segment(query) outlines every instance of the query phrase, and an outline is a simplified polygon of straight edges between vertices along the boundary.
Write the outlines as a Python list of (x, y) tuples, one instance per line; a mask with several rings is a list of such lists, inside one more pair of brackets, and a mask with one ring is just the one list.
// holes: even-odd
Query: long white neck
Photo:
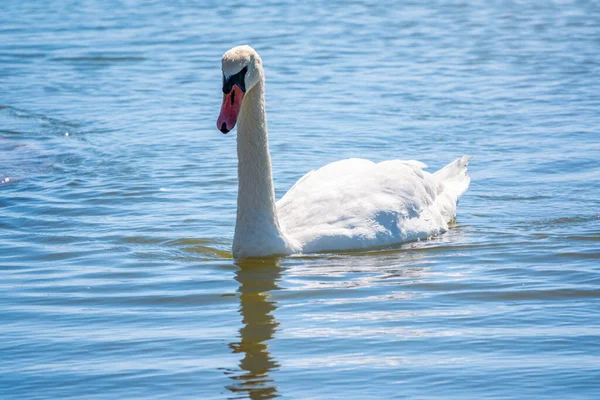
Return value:
[(237, 138), (238, 168), (238, 189), (237, 216), (233, 247), (233, 255), (237, 258), (265, 256), (279, 254), (288, 254), (292, 251), (279, 226), (274, 196), (271, 163), (269, 151), (264, 95), (264, 81), (262, 76), (258, 83), (245, 94), (238, 119)]

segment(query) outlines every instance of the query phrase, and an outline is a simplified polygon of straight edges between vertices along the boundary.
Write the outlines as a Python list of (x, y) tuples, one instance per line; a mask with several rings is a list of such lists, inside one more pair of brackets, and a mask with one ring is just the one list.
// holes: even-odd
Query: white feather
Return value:
[(347, 159), (327, 165), (302, 177), (277, 204), (277, 212), (281, 228), (287, 239), (304, 252), (362, 249), (385, 246), (437, 235), (448, 229), (448, 224), (456, 215), (456, 201), (468, 186), (469, 178), (464, 173), (468, 158), (463, 157), (432, 175), (421, 168), (424, 164), (413, 161), (390, 160), (376, 164), (370, 161), (361, 159)]

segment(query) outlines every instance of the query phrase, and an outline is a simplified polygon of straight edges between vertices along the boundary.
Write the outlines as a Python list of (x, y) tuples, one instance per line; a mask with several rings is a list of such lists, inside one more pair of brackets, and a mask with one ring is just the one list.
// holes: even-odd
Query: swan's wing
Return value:
[(303, 247), (305, 251), (338, 250), (385, 245), (438, 233), (447, 227), (441, 214), (436, 211), (435, 202), (438, 190), (438, 180), (431, 174), (422, 170), (425, 165), (416, 161), (393, 160), (376, 164), (365, 159), (347, 159), (330, 164), (303, 176), (277, 204), (279, 221), (286, 235)]
[(296, 186), (300, 184), (307, 179), (310, 175), (316, 171), (317, 170), (311, 170), (301, 177), (292, 187), (288, 192), (289, 193), (293, 191), (296, 187)]

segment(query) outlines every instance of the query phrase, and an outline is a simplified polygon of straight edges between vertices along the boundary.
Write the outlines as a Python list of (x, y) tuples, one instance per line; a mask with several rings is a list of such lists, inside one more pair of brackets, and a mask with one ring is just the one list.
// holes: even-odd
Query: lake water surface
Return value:
[[(0, 399), (267, 399), (276, 397), (300, 399), (600, 398), (600, 3), (591, 1), (431, 1), (315, 2), (247, 1), (243, 2), (3, 0), (0, 25)], [(294, 256), (279, 260), (233, 261), (230, 253), (235, 219), (237, 187), (235, 133), (224, 136), (214, 127), (221, 101), (220, 55), (237, 44), (251, 44), (261, 54), (266, 69), (268, 118), (276, 194), (279, 199), (305, 172), (341, 158), (361, 157), (379, 161), (394, 158), (421, 160), (435, 170), (463, 154), (471, 155), (472, 186), (460, 202), (456, 226), (438, 238), (381, 251)]]

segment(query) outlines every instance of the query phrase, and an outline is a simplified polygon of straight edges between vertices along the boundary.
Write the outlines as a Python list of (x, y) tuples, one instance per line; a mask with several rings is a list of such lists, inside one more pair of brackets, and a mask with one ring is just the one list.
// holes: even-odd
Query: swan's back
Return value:
[(389, 245), (431, 236), (447, 230), (447, 223), (455, 217), (457, 199), (468, 189), (469, 177), (465, 174), (468, 158), (463, 157), (434, 174), (424, 171), (425, 165), (416, 161), (391, 160), (376, 164), (370, 161), (361, 159), (348, 159), (329, 164), (302, 177), (277, 204), (279, 223), (287, 238), (304, 252), (358, 249)]

